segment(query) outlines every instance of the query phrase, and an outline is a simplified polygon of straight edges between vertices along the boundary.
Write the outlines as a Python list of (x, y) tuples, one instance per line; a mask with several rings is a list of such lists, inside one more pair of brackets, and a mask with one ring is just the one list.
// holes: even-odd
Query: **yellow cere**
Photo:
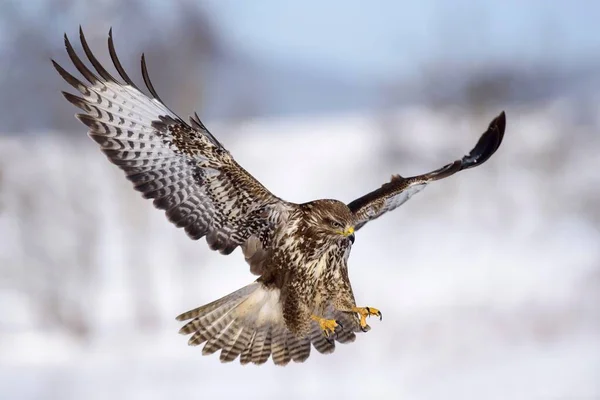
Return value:
[(344, 236), (349, 236), (353, 234), (354, 232), (354, 227), (350, 227), (346, 229), (343, 233)]

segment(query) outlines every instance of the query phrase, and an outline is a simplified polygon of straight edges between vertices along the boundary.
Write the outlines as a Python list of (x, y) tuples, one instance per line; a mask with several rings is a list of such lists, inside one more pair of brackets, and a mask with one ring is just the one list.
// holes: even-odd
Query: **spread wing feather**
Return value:
[[(228, 255), (239, 245), (243, 245), (246, 257), (255, 273), (260, 273), (262, 259), (266, 254), (274, 227), (282, 221), (288, 209), (288, 204), (273, 195), (238, 164), (221, 144), (205, 127), (196, 114), (190, 119), (191, 127), (164, 105), (150, 81), (144, 56), (141, 61), (143, 79), (153, 98), (146, 96), (128, 76), (116, 55), (111, 31), (108, 40), (109, 52), (114, 65), (124, 83), (114, 78), (93, 55), (80, 27), (80, 38), (85, 54), (97, 73), (89, 69), (80, 59), (65, 34), (65, 45), (69, 56), (75, 67), (89, 83), (83, 83), (53, 61), (54, 67), (68, 83), (80, 92), (81, 96), (63, 92), (68, 101), (84, 111), (76, 117), (89, 128), (89, 136), (98, 143), (107, 157), (123, 171), (134, 186), (146, 198), (151, 198), (157, 208), (164, 210), (169, 220), (177, 226), (183, 228), (192, 239), (205, 237), (210, 247)], [(249, 239), (252, 246), (245, 245)]]
[(460, 171), (481, 165), (491, 157), (499, 147), (503, 138), (506, 124), (505, 113), (503, 112), (490, 123), (487, 131), (483, 133), (476, 145), (469, 154), (460, 159), (431, 172), (422, 175), (406, 178), (399, 175), (393, 175), (391, 181), (384, 184), (379, 188), (351, 202), (348, 206), (357, 218), (355, 229), (360, 229), (363, 225), (400, 206), (414, 195), (424, 189), (428, 183), (448, 177)]

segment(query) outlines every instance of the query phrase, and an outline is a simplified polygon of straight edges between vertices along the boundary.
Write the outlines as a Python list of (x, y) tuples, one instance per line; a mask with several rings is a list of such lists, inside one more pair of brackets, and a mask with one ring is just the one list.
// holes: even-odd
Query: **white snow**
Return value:
[[(278, 398), (503, 399), (600, 399), (600, 209), (600, 137), (564, 120), (554, 103), (535, 110), (507, 109), (507, 132), (501, 149), (484, 165), (431, 185), (396, 210), (360, 230), (350, 258), (350, 273), (358, 304), (381, 308), (384, 321), (370, 320), (372, 330), (350, 345), (339, 345), (333, 356), (314, 353), (304, 364), (249, 366), (219, 363), (218, 355), (202, 356), (200, 348), (188, 347), (174, 316), (238, 289), (254, 280), (238, 249), (229, 258), (210, 251), (203, 240), (194, 243), (132, 189), (119, 170), (107, 162), (91, 141), (50, 133), (20, 137), (0, 136), (0, 399), (62, 399)], [(280, 197), (299, 202), (326, 197), (349, 201), (383, 184), (394, 172), (406, 176), (433, 170), (467, 153), (494, 115), (457, 117), (422, 109), (403, 109), (393, 116), (396, 131), (385, 136), (375, 115), (341, 115), (315, 119), (286, 119), (251, 121), (235, 127), (224, 125), (211, 128), (241, 164)], [(389, 159), (390, 146), (398, 148), (411, 159)], [(80, 336), (74, 335), (79, 325), (87, 327)]]

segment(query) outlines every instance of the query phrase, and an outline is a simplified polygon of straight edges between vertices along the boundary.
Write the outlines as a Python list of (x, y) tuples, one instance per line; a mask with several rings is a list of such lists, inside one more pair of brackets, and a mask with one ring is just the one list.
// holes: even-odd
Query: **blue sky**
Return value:
[(226, 40), (237, 49), (262, 57), (278, 59), (305, 65), (310, 65), (352, 76), (375, 78), (392, 78), (405, 73), (413, 73), (424, 63), (435, 60), (451, 60), (458, 63), (517, 62), (547, 61), (571, 65), (594, 59), (600, 52), (600, 30), (597, 26), (600, 15), (600, 2), (592, 0), (565, 1), (517, 0), (491, 1), (480, 0), (366, 1), (350, 0), (336, 1), (303, 0), (299, 1), (257, 0), (208, 0), (199, 3), (213, 16)]
[[(0, 70), (6, 71), (7, 61), (25, 60), (33, 70), (62, 46), (62, 33), (67, 32), (74, 38), (81, 23), (92, 38), (94, 34), (104, 36), (111, 25), (118, 33), (118, 48), (121, 53), (135, 54), (151, 49), (152, 41), (167, 42), (175, 47), (166, 53), (174, 58), (195, 50), (189, 41), (179, 49), (176, 41), (188, 34), (179, 24), (182, 13), (190, 8), (177, 6), (195, 4), (207, 12), (209, 23), (231, 51), (251, 55), (258, 59), (253, 61), (244, 56), (220, 68), (211, 78), (212, 108), (204, 111), (223, 119), (239, 106), (240, 99), (252, 92), (255, 83), (262, 88), (261, 101), (251, 104), (262, 115), (278, 115), (302, 112), (328, 112), (381, 105), (393, 81), (401, 86), (414, 81), (413, 89), (429, 83), (425, 79), (443, 76), (466, 79), (468, 73), (491, 64), (507, 67), (533, 67), (527, 70), (535, 74), (543, 66), (555, 73), (538, 82), (532, 97), (563, 91), (569, 84), (592, 91), (598, 78), (586, 81), (600, 62), (600, 31), (597, 20), (600, 15), (600, 0), (553, 1), (429, 0), (414, 1), (372, 0), (137, 0), (139, 8), (123, 7), (122, 0), (100, 0), (96, 2), (43, 0), (0, 0), (0, 11), (13, 7), (20, 12), (17, 20), (0, 17), (0, 50), (6, 57), (0, 59)], [(43, 75), (23, 72), (22, 67), (15, 67), (2, 75), (5, 93), (37, 90), (56, 76), (46, 67)], [(42, 39), (26, 51), (14, 44), (18, 35), (25, 35), (29, 28), (48, 37), (46, 44)], [(7, 111), (11, 101), (4, 101), (5, 120), (12, 118), (11, 129), (24, 129), (22, 121), (32, 121), (19, 110)], [(52, 120), (51, 109), (47, 113), (38, 117), (38, 121)], [(525, 98), (531, 89), (525, 88), (519, 96)], [(46, 86), (47, 96), (54, 96), (50, 86)], [(195, 69), (198, 62), (190, 52), (192, 62)], [(407, 93), (405, 99), (414, 99), (414, 93)], [(35, 122), (36, 126), (46, 126), (48, 122)], [(560, 66), (577, 67), (561, 70)], [(21, 58), (10, 57), (18, 52)], [(129, 26), (134, 17), (137, 23)], [(45, 45), (54, 50), (41, 49)]]
[[(257, 56), (292, 63), (359, 78), (392, 79), (412, 74), (429, 62), (476, 63), (514, 63), (546, 62), (571, 66), (591, 61), (598, 61), (600, 53), (600, 1), (594, 0), (418, 0), (362, 0), (180, 0), (184, 2), (195, 3), (208, 12), (221, 37), (234, 49)], [(147, 10), (165, 24), (176, 24), (170, 11), (174, 3), (164, 0), (147, 0)], [(35, 15), (36, 11), (48, 4), (43, 0), (21, 2), (9, 1), (28, 13)], [(97, 5), (118, 10), (118, 0), (103, 0)], [(75, 9), (81, 8), (82, 3), (74, 2)], [(115, 25), (115, 21), (106, 21), (108, 25)]]

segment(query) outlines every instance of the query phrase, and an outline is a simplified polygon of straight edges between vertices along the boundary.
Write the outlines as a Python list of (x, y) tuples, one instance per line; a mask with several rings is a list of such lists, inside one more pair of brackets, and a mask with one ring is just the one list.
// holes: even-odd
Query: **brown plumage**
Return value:
[(238, 164), (224, 147), (205, 127), (195, 113), (188, 124), (164, 105), (152, 85), (143, 55), (142, 60), (143, 79), (152, 97), (145, 95), (127, 75), (117, 57), (110, 32), (108, 42), (109, 52), (114, 65), (124, 82), (117, 81), (94, 57), (80, 28), (80, 38), (84, 52), (97, 73), (89, 69), (77, 55), (65, 35), (67, 52), (75, 67), (89, 83), (83, 83), (53, 61), (55, 68), (68, 83), (80, 92), (82, 97), (63, 92), (67, 100), (84, 111), (76, 117), (89, 128), (89, 134), (109, 159), (120, 168), (138, 191), (166, 213), (168, 219), (195, 240), (205, 237), (210, 248), (228, 255), (240, 246), (252, 273), (259, 276), (256, 281), (218, 300), (180, 315), (176, 319), (188, 322), (179, 330), (183, 334), (190, 334), (189, 345), (204, 344), (203, 355), (220, 351), (220, 361), (227, 362), (240, 358), (240, 362), (262, 364), (271, 356), (275, 364), (284, 365), (291, 361), (302, 362), (308, 358), (312, 346), (323, 354), (335, 350), (335, 342), (348, 343), (355, 339), (355, 333), (369, 330), (366, 319), (370, 315), (382, 316), (376, 308), (356, 306), (348, 274), (347, 263), (356, 230), (368, 222), (399, 206), (429, 183), (483, 163), (498, 149), (506, 127), (504, 112), (494, 119), (470, 154), (433, 172), (410, 178), (395, 175), (390, 182), (347, 205), (337, 200), (318, 200), (303, 204), (287, 202), (273, 195)]

